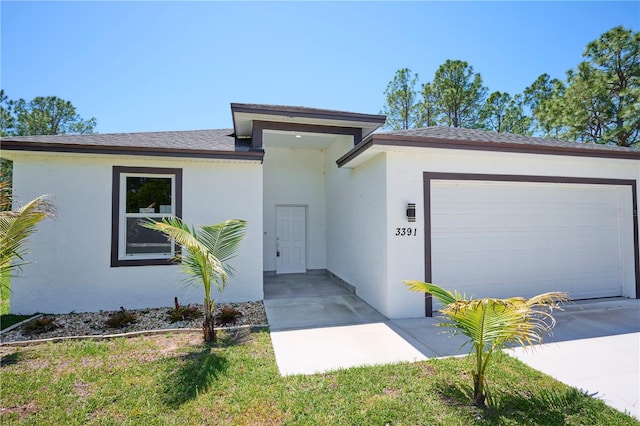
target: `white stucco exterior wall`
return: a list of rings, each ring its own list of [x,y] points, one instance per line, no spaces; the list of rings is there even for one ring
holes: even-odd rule
[[[233,218],[246,219],[249,223],[248,232],[240,247],[238,256],[231,261],[237,271],[222,295],[214,296],[220,302],[262,300],[262,175],[260,162],[224,162],[219,160],[165,159],[154,157],[139,157],[11,152],[10,157],[14,162],[14,191],[18,205],[42,194],[50,194],[57,208],[57,218],[42,222],[27,244],[31,252],[26,259],[31,262],[12,281],[11,312],[18,313],[48,312],[55,313],[112,310],[123,306],[128,309],[171,306],[176,295],[182,303],[202,303],[203,289],[198,286],[188,286],[182,281],[185,276],[177,265],[110,267],[112,192],[112,166],[183,168],[183,217],[188,224],[210,224]]]
[[[264,208],[263,262],[265,271],[275,271],[276,241],[275,242],[276,224],[275,212],[278,205],[294,205],[306,207],[306,269],[326,269],[326,250],[325,159],[324,150],[319,149],[274,147],[266,146],[263,168]]]
[[[189,224],[209,224],[232,218],[249,220],[249,231],[233,264],[237,272],[218,302],[258,300],[263,298],[262,273],[275,270],[275,205],[301,205],[307,207],[307,269],[326,269],[356,287],[357,295],[389,318],[407,318],[424,316],[424,296],[409,292],[403,284],[406,279],[424,279],[424,221],[423,172],[436,172],[606,178],[640,180],[639,161],[532,154],[398,147],[392,152],[381,153],[353,169],[338,168],[334,161],[353,147],[352,137],[338,137],[327,149],[302,149],[267,147],[263,164],[252,162],[96,155],[11,152],[7,156],[14,160],[14,192],[19,204],[43,194],[50,194],[58,209],[58,217],[41,223],[36,234],[28,242],[30,264],[12,280],[12,313],[113,310],[123,306],[128,309],[171,305],[174,295],[183,303],[201,303],[202,288],[186,286],[178,266],[110,267],[111,234],[112,166],[183,168],[183,217]],[[405,214],[407,203],[416,203],[416,222],[408,223]],[[418,236],[395,236],[395,228],[414,228]],[[635,289],[630,279],[623,290],[626,297],[635,297]]]
[[[638,180],[640,167],[638,161],[613,159],[491,152],[463,150],[452,150],[429,148],[401,148],[396,152],[381,153],[369,162],[375,162],[384,157],[386,165],[387,230],[400,226],[408,226],[404,210],[407,202],[416,202],[416,219],[415,226],[418,230],[418,238],[408,237],[393,237],[388,233],[387,282],[389,306],[383,313],[391,318],[404,318],[424,316],[424,298],[421,294],[409,292],[402,284],[402,280],[413,279],[424,280],[424,221],[423,172],[438,172],[578,177]],[[627,279],[624,290],[625,297],[636,297],[633,284]],[[354,170],[367,165],[366,163]]]
[[[327,269],[348,283],[356,287],[356,294],[383,314],[387,315],[388,309],[387,267],[387,195],[385,190],[386,170],[384,158],[381,156],[355,169],[338,168],[334,161],[354,146],[351,138],[345,138],[333,143],[327,151]]]

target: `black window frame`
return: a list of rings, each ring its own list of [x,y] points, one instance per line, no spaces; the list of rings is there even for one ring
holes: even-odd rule
[[[182,194],[183,172],[181,168],[140,167],[114,166],[112,178],[112,218],[111,241],[111,267],[134,266],[165,265],[170,265],[175,263],[174,259],[164,256],[160,258],[130,259],[121,259],[119,251],[121,231],[120,227],[121,209],[120,199],[121,177],[124,174],[173,175],[175,186],[175,216],[182,217]],[[179,246],[175,245],[175,253],[179,253]]]

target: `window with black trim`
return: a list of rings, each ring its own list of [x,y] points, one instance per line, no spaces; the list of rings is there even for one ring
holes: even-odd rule
[[[116,166],[113,170],[113,195],[111,257],[111,266],[128,266],[170,264],[177,248],[162,233],[145,228],[142,224],[149,220],[160,220],[165,217],[180,217],[182,213],[182,169],[122,167]]]

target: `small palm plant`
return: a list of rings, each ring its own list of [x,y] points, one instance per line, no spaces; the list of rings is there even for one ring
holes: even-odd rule
[[[45,218],[55,216],[55,207],[44,195],[30,201],[23,206],[15,209],[11,209],[11,191],[7,182],[0,182],[0,276],[5,276],[15,269],[19,269],[28,262],[23,259],[27,252],[25,244],[27,238],[35,232],[37,224]]]
[[[404,281],[411,291],[430,293],[435,298],[446,306],[440,312],[452,322],[438,324],[442,326],[451,327],[450,333],[466,335],[469,339],[467,343],[472,343],[471,351],[475,356],[475,370],[472,374],[474,382],[473,403],[479,407],[485,407],[489,393],[485,373],[494,352],[514,343],[525,347],[542,342],[544,334],[551,334],[551,330],[555,325],[555,320],[551,313],[554,308],[558,308],[560,303],[568,300],[566,293],[558,292],[544,293],[528,299],[517,297],[505,299],[488,298],[468,299],[456,292],[452,293],[434,284],[415,281]]]
[[[151,221],[145,224],[147,228],[162,232],[171,240],[183,248],[182,253],[178,253],[174,259],[182,264],[184,271],[191,276],[186,281],[202,284],[205,290],[204,307],[203,336],[206,342],[216,341],[216,334],[214,325],[214,308],[215,300],[211,298],[211,285],[214,284],[220,293],[224,290],[229,278],[233,273],[233,269],[227,262],[235,256],[238,247],[245,234],[247,221],[235,219],[212,225],[205,225],[189,228],[180,218],[162,218],[162,221]]]

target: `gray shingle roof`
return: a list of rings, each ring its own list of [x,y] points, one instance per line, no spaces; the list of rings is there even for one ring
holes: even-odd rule
[[[638,153],[640,154],[640,150],[636,148],[622,147],[611,145],[605,145],[589,143],[571,142],[557,140],[516,134],[502,133],[498,133],[490,131],[474,129],[447,127],[426,127],[424,128],[383,132],[378,133],[375,135],[389,135],[402,137],[432,139],[433,140],[445,140],[475,143],[480,144],[484,143],[488,144],[490,143],[498,145],[502,144],[530,146],[537,146],[553,148],[562,148],[590,150],[603,152],[608,151]]]
[[[103,134],[65,135],[20,136],[3,137],[1,142],[9,142],[14,141],[18,142],[73,145],[115,147],[160,148],[202,150],[235,151],[235,142],[232,129],[219,129],[217,130],[175,131],[157,132],[123,133]]]
[[[371,148],[378,151],[387,147],[430,148],[507,152],[530,154],[559,155],[612,158],[640,160],[640,149],[634,148],[586,143],[570,142],[543,138],[473,129],[446,127],[427,127],[417,129],[401,130],[373,133],[336,161],[340,168],[352,164],[358,164],[357,157],[366,162],[366,153]]]
[[[97,153],[189,157],[228,158],[260,160],[264,154],[251,149],[250,141],[236,140],[232,129],[217,129],[211,130],[176,131],[103,134],[22,136],[4,137],[0,139],[0,148],[4,150]]]

